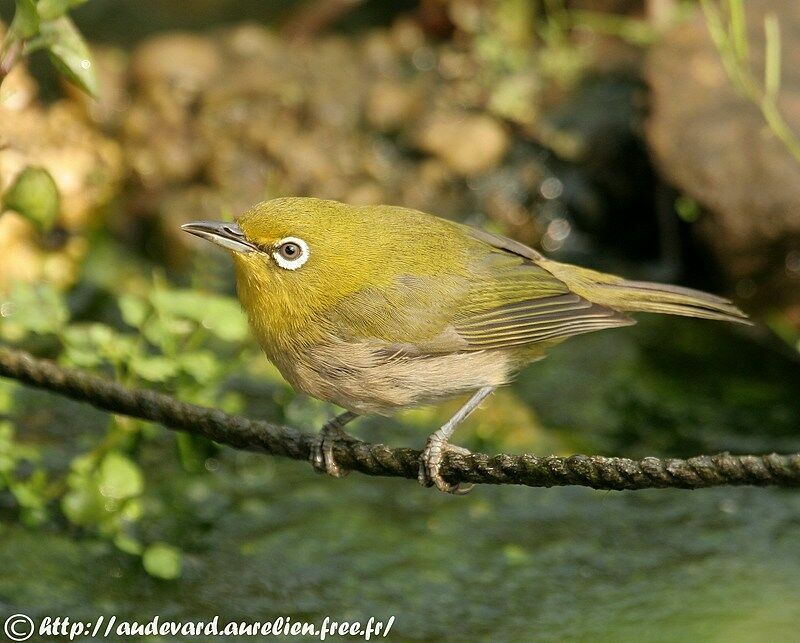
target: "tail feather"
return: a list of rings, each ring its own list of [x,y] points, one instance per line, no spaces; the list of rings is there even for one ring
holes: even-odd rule
[[[751,324],[747,316],[729,300],[697,290],[684,287],[657,283],[621,280],[615,283],[597,283],[593,293],[596,297],[594,301],[601,304],[605,303],[619,310],[630,312],[644,312],[670,314],[747,324]]]
[[[617,276],[548,260],[544,260],[539,263],[567,285],[572,291],[590,301],[623,312],[638,312],[659,313],[726,321],[745,324],[752,324],[746,315],[727,299],[697,290],[679,286],[651,282],[629,281]]]
[[[627,281],[621,277],[544,259],[539,264],[564,282],[573,292],[590,301],[623,312],[662,313],[668,315],[682,315],[686,317],[699,317],[705,319],[716,319],[742,324],[753,325],[746,315],[727,299],[689,288],[645,281]]]

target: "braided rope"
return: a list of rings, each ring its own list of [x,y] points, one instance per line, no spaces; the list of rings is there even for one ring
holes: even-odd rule
[[[576,485],[608,490],[631,490],[651,488],[676,488],[693,489],[723,485],[800,486],[800,454],[736,455],[727,454],[703,455],[687,459],[663,459],[648,457],[640,460],[612,457],[576,455],[567,457],[503,454],[492,456],[480,453],[465,455],[447,453],[442,469],[444,477],[451,483],[516,484],[538,487]],[[0,375],[80,401],[87,402],[100,409],[160,423],[166,427],[202,436],[231,447],[307,461],[315,436],[290,427],[229,415],[221,411],[179,401],[167,395],[148,390],[128,388],[116,382],[74,369],[64,368],[21,351],[0,346]],[[339,466],[371,475],[416,479],[421,451],[342,438],[335,443],[334,453]]]

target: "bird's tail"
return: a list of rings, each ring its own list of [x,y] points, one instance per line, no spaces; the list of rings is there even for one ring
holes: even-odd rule
[[[597,292],[602,298],[608,297],[609,303],[613,302],[613,307],[621,311],[659,313],[751,324],[746,315],[727,299],[689,288],[657,283],[624,280],[617,284],[598,284]]]
[[[623,312],[642,312],[668,314],[733,322],[747,324],[751,324],[746,314],[727,299],[697,290],[679,286],[657,283],[625,280],[619,277],[581,268],[578,274],[559,274],[559,268],[565,265],[552,263],[554,270],[547,266],[554,275],[564,280],[573,291],[591,301]]]

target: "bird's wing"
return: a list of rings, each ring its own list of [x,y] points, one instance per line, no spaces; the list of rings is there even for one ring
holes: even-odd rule
[[[488,252],[479,253],[473,269],[474,278],[469,293],[461,301],[453,322],[454,331],[466,341],[472,350],[504,348],[558,339],[596,330],[633,324],[633,320],[618,311],[592,302],[577,294],[540,264],[544,259],[538,252],[516,241],[480,230],[471,230],[473,238],[490,246]]]
[[[392,356],[435,354],[515,347],[563,338],[595,330],[632,324],[633,320],[617,311],[590,301],[574,292],[538,262],[547,262],[539,253],[511,239],[464,227],[472,240],[468,265],[462,274],[399,275],[391,286],[364,290],[328,312],[326,319],[330,333],[345,341],[373,340],[382,352]]]

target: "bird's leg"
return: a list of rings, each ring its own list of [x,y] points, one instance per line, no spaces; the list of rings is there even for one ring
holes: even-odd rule
[[[350,472],[338,466],[335,461],[333,451],[334,442],[338,439],[354,439],[341,429],[348,423],[358,416],[357,414],[347,411],[331,419],[321,428],[312,445],[309,459],[316,472],[325,473],[335,477],[344,477]]]
[[[472,485],[462,488],[459,484],[453,485],[445,481],[440,474],[440,469],[444,455],[448,450],[464,454],[470,453],[465,449],[451,445],[447,442],[459,424],[467,418],[481,403],[486,397],[494,391],[495,387],[488,386],[480,389],[439,429],[428,437],[426,446],[421,456],[418,478],[420,484],[427,487],[435,485],[440,491],[461,495],[466,494],[472,489]]]

